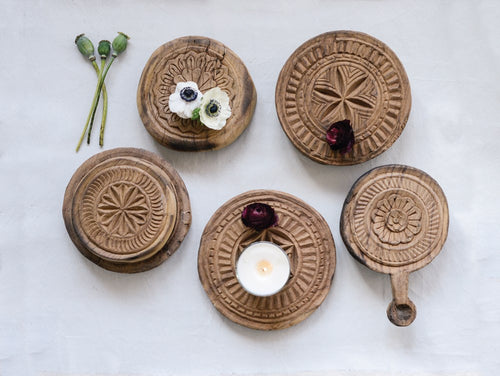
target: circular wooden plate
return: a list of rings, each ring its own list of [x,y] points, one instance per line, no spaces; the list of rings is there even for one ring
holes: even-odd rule
[[[75,172],[66,189],[63,206],[63,216],[67,230],[72,240],[83,255],[98,265],[106,269],[118,272],[131,273],[145,271],[158,265],[168,258],[178,247],[187,233],[191,222],[190,202],[186,188],[181,178],[172,166],[158,156],[145,150],[130,148],[119,148],[100,153],[87,160]]]
[[[345,201],[341,218],[341,233],[348,249],[355,258],[373,270],[387,274],[399,272],[402,268],[409,273],[428,264],[440,251],[447,237],[448,223],[448,208],[446,199],[442,190],[436,181],[422,171],[408,166],[396,165],[388,165],[373,169],[358,179],[352,188]]]
[[[364,162],[379,155],[393,144],[404,128],[410,112],[411,98],[409,82],[403,66],[392,50],[380,41],[364,33],[349,31],[335,31],[319,35],[302,44],[289,58],[282,69],[277,82],[275,98],[278,116],[283,129],[290,140],[303,154],[320,163],[334,165],[351,165]],[[355,141],[353,149],[345,154],[331,150],[326,141],[326,132],[332,123],[349,118],[354,131]]]
[[[256,91],[249,72],[239,57],[230,49],[218,41],[204,37],[189,36],[176,39],[161,46],[152,54],[145,67],[140,79],[137,95],[137,105],[142,120],[147,130],[159,143],[170,148],[183,151],[198,151],[219,149],[233,142],[246,128],[250,122],[256,105]],[[169,97],[175,90],[176,84],[183,81],[195,81],[203,93],[214,87],[218,87],[229,94],[232,113],[223,129],[218,131],[207,128],[199,122],[181,118],[169,110],[168,103]]]
[[[395,300],[388,310],[389,319],[397,325],[407,325],[412,322],[416,314],[415,306],[407,297],[408,273],[427,265],[440,251],[447,237],[449,217],[446,197],[437,182],[421,170],[403,165],[388,165],[373,169],[358,179],[346,198],[341,217],[340,228],[342,237],[350,253],[360,262],[375,271],[390,274]],[[399,304],[402,312],[395,312]]]
[[[279,191],[255,190],[241,194],[228,201],[216,211],[206,226],[201,239],[198,257],[198,269],[201,283],[214,306],[224,315],[236,323],[250,328],[264,330],[283,329],[296,324],[308,317],[324,300],[330,288],[336,264],[334,241],[328,225],[321,215],[310,206],[293,196]],[[269,297],[258,297],[250,294],[243,289],[236,278],[235,267],[239,255],[245,247],[258,240],[271,241],[284,249],[290,259],[291,273],[289,281],[279,293]],[[266,203],[273,207],[279,218],[278,225],[262,231],[256,231],[243,225],[241,218],[243,207],[255,202]]]

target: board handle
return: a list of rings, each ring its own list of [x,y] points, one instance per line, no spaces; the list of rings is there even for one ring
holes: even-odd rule
[[[408,326],[413,322],[416,316],[416,308],[413,302],[408,297],[408,287],[409,273],[405,272],[399,272],[401,273],[390,274],[393,299],[387,309],[387,316],[392,323],[397,326]]]

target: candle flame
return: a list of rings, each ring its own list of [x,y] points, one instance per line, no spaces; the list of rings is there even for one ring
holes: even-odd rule
[[[265,260],[262,260],[257,263],[257,269],[260,275],[264,275],[262,276],[268,275],[272,272],[273,266],[269,261]]]

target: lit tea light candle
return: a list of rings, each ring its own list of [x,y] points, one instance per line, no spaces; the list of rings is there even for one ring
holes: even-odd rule
[[[277,245],[273,243],[265,241],[261,241],[253,243],[243,250],[237,262],[236,269],[236,275],[239,282],[246,291],[257,296],[269,296],[275,294],[281,290],[288,280],[290,272],[290,265],[289,260],[285,252]]]

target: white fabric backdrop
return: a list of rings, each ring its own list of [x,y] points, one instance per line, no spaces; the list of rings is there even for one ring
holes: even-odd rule
[[[477,1],[231,1],[70,1],[0,0],[0,49],[0,177],[0,375],[215,375],[319,372],[347,375],[395,375],[450,374],[497,375],[500,368],[500,271],[498,218],[499,164],[500,1]],[[135,275],[121,275],[103,270],[83,258],[69,239],[60,214],[64,191],[73,172],[82,162],[99,151],[95,137],[91,146],[74,153],[96,82],[92,67],[80,56],[72,40],[83,31],[94,41],[113,38],[118,30],[132,36],[127,52],[116,61],[108,76],[109,116],[104,149],[125,146],[141,147],[157,153],[173,164],[185,181],[191,197],[193,223],[187,238],[174,256],[155,270]],[[317,312],[296,327],[276,332],[258,332],[233,324],[214,309],[199,283],[196,263],[199,240],[205,224],[217,207],[236,194],[255,188],[279,189],[296,195],[315,207],[329,223],[337,246],[337,269],[330,294]],[[357,166],[340,168],[319,165],[302,156],[290,143],[279,125],[274,104],[274,89],[279,72],[289,55],[304,41],[324,31],[350,29],[366,32],[388,44],[400,58],[410,79],[413,101],[409,122],[398,141],[378,158]],[[136,107],[136,88],[144,64],[158,45],[183,35],[204,35],[225,43],[243,59],[253,78],[259,97],[252,124],[235,143],[217,152],[184,153],[168,150],[154,142],[141,123]],[[411,275],[409,292],[419,311],[416,321],[408,328],[393,327],[384,314],[391,297],[389,278],[364,268],[348,254],[339,234],[338,224],[343,200],[356,178],[371,168],[388,163],[404,163],[422,169],[438,180],[448,197],[450,212],[449,238],[442,252],[429,266]]]

